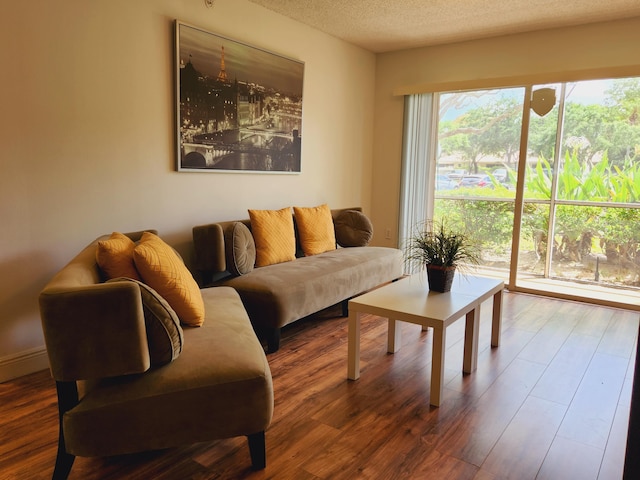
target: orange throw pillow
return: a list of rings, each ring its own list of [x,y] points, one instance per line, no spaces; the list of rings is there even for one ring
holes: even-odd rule
[[[297,226],[300,237],[300,242],[305,255],[310,256],[336,249],[336,242],[334,226],[330,209],[326,203],[316,207],[293,207]]]
[[[124,277],[130,278],[136,280],[141,280],[133,259],[133,252],[136,245],[130,238],[123,234],[118,232],[113,232],[108,239],[98,241],[96,252],[96,262],[107,278],[107,280],[115,278]]]
[[[248,210],[251,222],[251,230],[254,238],[256,249],[256,267],[260,267],[288,261],[294,260],[296,248],[293,220],[291,209],[288,207],[278,210]]]
[[[169,304],[177,314],[183,324],[190,326],[201,326],[204,321],[205,312],[204,303],[200,290],[192,275],[175,251],[159,237],[149,232],[145,232],[134,250],[134,258],[135,264],[144,282],[159,293]]]

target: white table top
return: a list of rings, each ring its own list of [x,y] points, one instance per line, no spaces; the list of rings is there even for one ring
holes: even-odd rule
[[[387,318],[410,321],[429,326],[446,326],[454,321],[467,312],[472,305],[478,305],[504,288],[504,284],[501,280],[467,275],[463,275],[457,272],[453,282],[451,291],[443,293],[429,291],[426,276],[422,274],[418,274],[407,277],[354,298],[349,301],[349,307],[359,312],[375,314]]]

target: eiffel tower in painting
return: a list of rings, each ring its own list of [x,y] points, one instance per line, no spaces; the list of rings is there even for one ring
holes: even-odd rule
[[[222,46],[221,49],[221,54],[220,71],[217,77],[217,80],[221,82],[228,83],[228,79],[227,74],[225,68],[225,59],[224,46]]]

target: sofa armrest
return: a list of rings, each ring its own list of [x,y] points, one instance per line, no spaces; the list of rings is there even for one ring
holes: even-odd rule
[[[150,368],[150,359],[147,341],[141,295],[138,285],[128,282],[116,282],[69,286],[52,283],[40,293],[39,301],[43,331],[53,377],[58,381],[86,380],[144,372]]]
[[[212,273],[223,272],[227,269],[225,255],[224,231],[222,225],[218,223],[210,224],[193,227],[192,231],[195,255],[194,268],[199,271]]]

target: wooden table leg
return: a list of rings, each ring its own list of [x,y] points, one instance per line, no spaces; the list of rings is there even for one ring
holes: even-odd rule
[[[473,373],[477,368],[478,349],[479,329],[480,304],[478,306],[466,314],[466,323],[465,330],[464,349],[463,372],[466,373]]]
[[[360,373],[359,359],[360,355],[360,313],[349,307],[348,328],[348,379],[355,380],[359,379]]]
[[[498,347],[500,343],[501,333],[502,305],[503,291],[501,288],[494,296],[493,299],[493,309],[492,326],[491,345],[494,347]]]
[[[401,338],[402,336],[401,327],[400,323],[396,320],[389,318],[388,321],[388,338],[387,353],[394,353],[398,351],[400,347],[402,342]]]
[[[432,364],[431,376],[430,399],[430,404],[437,407],[440,406],[443,390],[444,364],[444,360],[446,341],[446,328],[440,327],[441,328],[433,327],[433,341]]]

